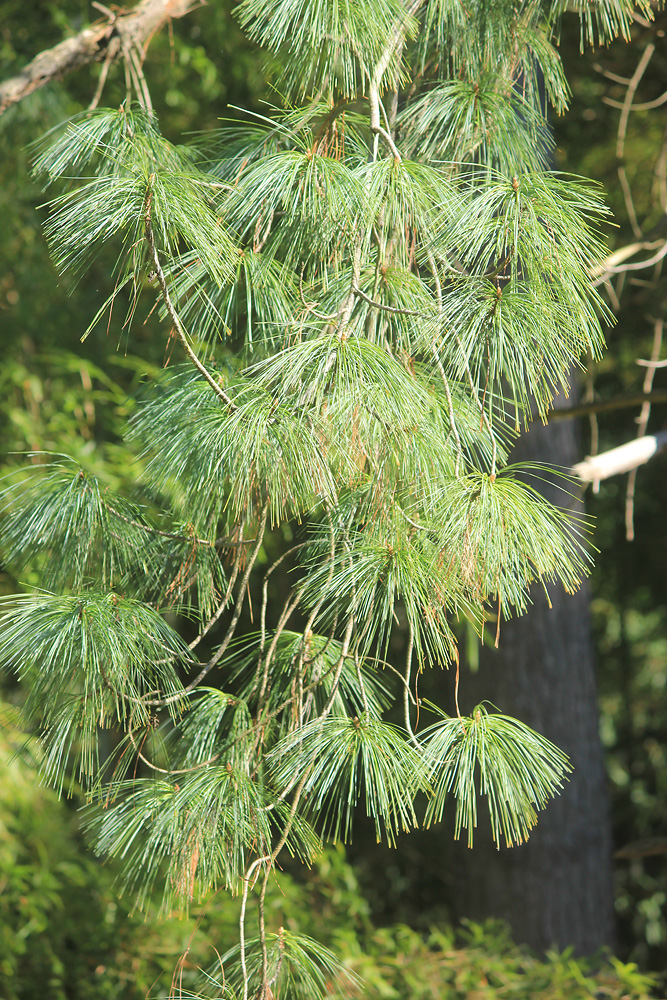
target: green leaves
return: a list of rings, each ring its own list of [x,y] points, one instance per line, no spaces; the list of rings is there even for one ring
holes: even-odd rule
[[[470,186],[465,206],[455,223],[444,226],[437,248],[446,253],[452,252],[476,273],[496,268],[498,274],[513,277],[519,275],[531,280],[543,275],[553,281],[568,280],[576,284],[588,279],[587,269],[604,250],[597,234],[601,222],[608,213],[595,186],[583,179],[559,174],[528,173],[512,177],[494,176],[489,183],[477,183]]]
[[[344,966],[334,953],[312,938],[302,934],[295,934],[281,926],[278,932],[266,934],[266,944],[269,957],[267,975],[276,996],[325,1000],[331,996],[332,985],[336,990],[336,996],[346,997],[356,995],[363,985],[359,977]],[[244,978],[238,947],[230,949],[221,959],[225,972],[240,995],[244,987],[244,979],[256,993],[262,982],[262,950],[259,938],[252,938],[247,943],[247,970]],[[225,984],[219,980],[219,969],[214,967],[208,977],[212,987],[223,988]]]
[[[449,160],[468,165],[474,162],[509,173],[529,167],[536,170],[546,168],[553,143],[541,114],[508,82],[505,86],[499,85],[496,74],[487,73],[475,80],[450,80],[428,90],[417,100],[407,105],[398,120],[401,137],[410,155],[432,159]]]
[[[186,663],[192,658],[184,642],[153,608],[111,592],[89,592],[67,597],[39,593],[5,598],[0,601],[0,664],[30,684],[26,710],[43,722],[49,752],[44,767],[47,776],[62,787],[70,754],[78,758],[79,778],[93,784],[98,778],[98,728],[110,728],[114,723],[131,727],[147,726],[151,721],[150,699],[157,689],[172,698],[172,710],[176,712],[182,687],[176,675],[176,663]]]
[[[97,478],[85,472],[74,462],[62,458],[44,465],[33,466],[22,480],[6,487],[3,496],[5,511],[3,522],[3,556],[19,573],[36,559],[40,562],[44,587],[56,589],[71,587],[77,589],[96,578],[106,585],[116,584],[144,549],[141,531],[126,531],[122,542],[109,527],[115,520],[106,502],[117,504],[118,516],[130,522],[137,513],[124,498],[106,494]]]
[[[534,404],[544,416],[558,391],[568,391],[572,368],[586,347],[598,352],[600,338],[596,314],[588,315],[584,321],[594,324],[594,338],[589,338],[577,310],[574,294],[568,298],[550,282],[545,281],[541,287],[519,279],[500,286],[490,278],[471,278],[451,281],[444,298],[442,314],[437,323],[436,341],[441,362],[460,380],[470,369],[480,382],[487,382],[498,391],[506,384],[518,414],[529,412]]]
[[[461,595],[442,574],[442,560],[425,527],[423,531],[416,531],[399,508],[388,518],[385,512],[371,512],[369,523],[362,529],[347,531],[344,542],[331,565],[323,565],[324,539],[307,554],[310,567],[304,583],[304,600],[311,605],[324,597],[322,616],[324,620],[352,615],[363,625],[364,643],[362,647],[364,654],[374,647],[381,657],[385,657],[397,610],[402,608],[414,630],[416,649],[420,660],[428,656],[432,663],[446,664],[454,655],[455,643],[446,615]]]
[[[4,490],[3,556],[14,571],[39,570],[41,582],[47,589],[78,592],[88,586],[114,587],[161,607],[196,603],[201,615],[209,615],[225,582],[223,570],[212,541],[196,537],[192,527],[168,520],[169,531],[150,522],[144,510],[103,486],[98,479],[65,457],[53,457],[57,460],[31,467],[24,479],[10,485]]]
[[[136,278],[144,257],[141,247],[147,219],[151,220],[162,252],[169,258],[176,256],[182,244],[195,251],[214,280],[221,285],[231,276],[236,262],[234,244],[211,208],[207,179],[194,168],[190,157],[160,136],[155,119],[146,115],[128,112],[122,107],[118,112],[96,111],[89,120],[83,116],[73,119],[37,159],[34,172],[47,174],[49,182],[66,175],[68,169],[79,168],[98,161],[97,175],[51,202],[51,214],[45,228],[57,267],[81,272],[100,248],[115,236],[120,236],[124,250],[119,259],[120,275]]]
[[[568,93],[558,55],[550,44],[551,23],[544,15],[543,7],[531,0],[516,3],[511,0],[480,0],[469,9],[441,0],[430,0],[425,10],[425,29],[421,36],[421,52],[430,55],[435,47],[438,57],[446,61],[446,74],[451,79],[459,78],[478,84],[489,75],[506,87],[517,86],[518,80],[525,98],[537,109],[544,103],[540,93],[543,86],[558,111],[562,111],[566,105]]]
[[[299,257],[315,239],[324,250],[339,241],[341,230],[348,226],[359,210],[362,192],[358,177],[345,163],[332,156],[322,155],[317,149],[305,144],[301,137],[295,137],[299,148],[280,151],[263,157],[243,170],[226,204],[226,213],[232,225],[252,241],[258,250],[269,235],[276,213],[280,211],[283,252],[289,262]]]
[[[431,513],[442,548],[445,576],[457,578],[472,604],[496,598],[506,615],[513,608],[522,613],[529,603],[529,583],[539,579],[544,585],[559,579],[568,591],[575,592],[588,569],[590,557],[583,544],[583,535],[588,530],[584,517],[549,503],[531,486],[517,477],[523,472],[537,474],[531,467],[510,466],[495,478],[484,474],[474,473],[452,480],[433,500]]]
[[[262,386],[240,379],[231,387],[235,408],[231,413],[224,409],[199,378],[177,379],[166,382],[163,391],[138,412],[133,423],[134,433],[150,447],[151,455],[147,468],[148,479],[163,492],[170,493],[193,514],[193,521],[201,531],[214,531],[228,508],[235,517],[250,518],[268,497],[273,518],[278,521],[286,516],[297,516],[330,494],[333,488],[330,470],[321,449],[317,421],[307,422]]]
[[[373,198],[385,239],[395,241],[399,260],[409,271],[416,246],[420,248],[437,226],[437,220],[449,215],[460,203],[460,198],[447,173],[437,164],[405,159],[398,161],[393,157],[385,157],[367,165],[364,171],[368,193],[367,197]]]
[[[459,837],[462,828],[467,830],[468,845],[472,847],[474,830],[478,822],[478,796],[484,796],[488,807],[493,838],[499,847],[503,837],[508,847],[525,842],[537,821],[537,813],[559,790],[570,767],[567,757],[550,742],[517,720],[498,714],[490,714],[483,704],[477,706],[470,717],[458,718],[445,717],[420,735],[425,746],[425,758],[432,770],[435,791],[426,814],[426,824],[441,820],[447,795],[452,792],[456,799],[455,837]]]
[[[464,211],[446,223],[432,247],[443,259],[460,261],[466,277],[458,275],[443,289],[442,316],[430,327],[428,335],[432,340],[435,329],[444,364],[459,378],[470,369],[479,383],[502,396],[504,379],[518,408],[527,409],[533,400],[543,415],[559,388],[567,390],[569,369],[587,352],[597,357],[603,345],[600,317],[607,318],[607,310],[590,286],[589,272],[597,255],[603,254],[596,228],[607,213],[595,188],[579,179],[555,175],[528,174],[509,178],[498,177],[471,187]]]
[[[191,771],[172,780],[153,778],[128,781],[116,791],[122,794],[120,802],[107,806],[97,806],[89,814],[87,826],[96,835],[96,849],[101,853],[123,858],[125,862],[125,888],[134,895],[139,906],[143,906],[156,879],[166,874],[165,903],[174,898],[181,904],[220,885],[236,889],[250,857],[256,850],[265,854],[270,842],[271,830],[260,789],[244,769],[224,762]]]
[[[280,52],[283,61],[280,80],[287,92],[299,98],[320,91],[354,97],[362,84],[364,74],[370,74],[381,57],[387,43],[394,35],[412,33],[415,23],[399,0],[277,0],[269,7],[261,0],[241,0],[237,15],[250,37],[273,52]],[[398,75],[395,63],[389,80],[393,82]]]
[[[348,433],[356,411],[370,412],[374,424],[382,426],[390,434],[417,423],[431,404],[427,387],[389,351],[361,336],[342,336],[332,333],[288,348],[250,369],[248,374],[283,402],[298,412],[306,409],[324,412],[324,419],[338,434]]]
[[[347,839],[351,836],[353,811],[364,788],[366,813],[374,818],[378,841],[384,835],[392,845],[398,832],[418,825],[412,799],[418,790],[425,788],[425,772],[419,755],[396,728],[366,716],[352,718],[334,718],[315,720],[283,739],[269,756],[272,780],[280,786],[296,778],[305,781],[306,811],[322,827],[325,836]]]
[[[248,354],[258,351],[262,354],[270,350],[276,341],[281,341],[286,331],[292,327],[297,309],[298,294],[293,271],[273,258],[254,251],[243,251],[239,253],[235,276],[226,284],[211,286],[206,269],[194,254],[182,256],[175,261],[170,269],[174,299],[180,303],[180,314],[186,327],[196,329],[199,340],[210,343],[212,351],[216,341],[242,341]]]
[[[181,686],[176,681],[173,662],[191,658],[183,641],[155,610],[140,602],[112,593],[90,592],[64,597],[46,594],[16,595],[2,599],[2,659],[5,666],[21,674],[37,667],[44,685],[59,684],[60,678],[54,675],[65,672],[91,692],[107,688],[117,699],[117,711],[123,712],[121,697],[126,693],[138,699],[145,680],[157,681],[169,693],[177,692]]]

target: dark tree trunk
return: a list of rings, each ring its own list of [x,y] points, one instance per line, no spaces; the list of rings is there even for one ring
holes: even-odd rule
[[[611,834],[605,772],[599,736],[594,663],[588,606],[589,594],[587,586],[571,597],[559,589],[550,587],[551,609],[541,588],[534,588],[533,605],[526,615],[502,625],[499,649],[482,649],[479,672],[462,674],[461,711],[471,711],[477,701],[486,697],[505,713],[516,716],[552,740],[568,754],[575,769],[561,795],[540,814],[539,822],[527,845],[497,851],[481,828],[472,852],[459,842],[452,855],[454,890],[451,900],[455,916],[476,919],[499,916],[509,922],[516,940],[541,950],[553,945],[562,948],[570,945],[584,955],[613,942],[614,926],[611,861]],[[514,460],[539,460],[569,468],[578,458],[573,420],[545,427],[535,426],[519,441]],[[570,498],[548,486],[541,487],[560,506]]]

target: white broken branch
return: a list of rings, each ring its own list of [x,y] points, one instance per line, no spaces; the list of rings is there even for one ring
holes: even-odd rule
[[[645,463],[667,445],[667,431],[663,431],[656,434],[644,436],[613,449],[585,459],[572,467],[572,471],[581,481],[595,484],[612,476],[630,471]]]

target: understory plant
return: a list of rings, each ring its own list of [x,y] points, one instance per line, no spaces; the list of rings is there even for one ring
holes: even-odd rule
[[[545,415],[583,357],[600,355],[607,311],[589,279],[603,252],[599,228],[607,214],[598,188],[583,179],[553,172],[546,108],[565,109],[569,92],[555,44],[566,3],[417,0],[241,0],[236,13],[249,36],[270,53],[279,96],[265,116],[240,117],[182,146],[164,138],[142,88],[118,109],[91,109],[50,132],[35,147],[35,174],[57,187],[45,226],[57,268],[81,275],[102,248],[117,247],[114,293],[90,324],[126,303],[129,332],[140,296],[153,296],[174,363],[147,382],[126,431],[138,455],[136,493],[122,496],[67,455],[40,455],[5,491],[2,552],[9,567],[39,584],[3,600],[1,661],[26,684],[26,711],[41,731],[44,777],[61,790],[79,781],[90,799],[86,823],[99,852],[120,859],[126,893],[141,906],[160,885],[166,907],[183,906],[221,887],[239,896],[238,941],[225,941],[202,989],[235,1000],[326,996],[358,990],[358,979],[320,942],[282,925],[264,903],[276,869],[285,853],[311,864],[325,840],[346,841],[360,809],[371,817],[380,841],[441,820],[446,800],[455,800],[455,833],[472,841],[477,822],[489,822],[497,844],[522,844],[570,769],[565,755],[538,733],[486,703],[460,713],[457,638],[465,628],[502,642],[502,619],[526,611],[531,586],[577,588],[588,569],[587,526],[563,483],[563,507],[551,505],[538,490],[544,468],[508,464],[508,450],[518,429]],[[629,0],[596,0],[579,6],[583,42],[603,41],[629,30]],[[419,674],[428,667],[450,667],[453,714],[419,700]]]

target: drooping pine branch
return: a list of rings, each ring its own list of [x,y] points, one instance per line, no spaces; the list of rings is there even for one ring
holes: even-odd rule
[[[457,829],[473,830],[482,798],[488,803],[495,838],[522,843],[569,769],[563,754],[520,724],[480,707],[469,717],[442,718],[425,732],[410,720],[411,680],[428,664],[458,662],[454,621],[465,618],[480,633],[491,606],[503,617],[525,611],[534,581],[576,589],[588,569],[586,519],[552,506],[525,481],[536,468],[507,466],[514,414],[546,413],[579,357],[600,351],[605,310],[590,281],[604,248],[598,232],[607,211],[594,186],[547,170],[542,102],[536,103],[538,63],[552,104],[563,105],[566,89],[541,4],[498,0],[492,20],[437,0],[242,0],[238,13],[251,35],[279,57],[288,94],[318,98],[251,125],[235,123],[220,130],[213,160],[165,141],[152,114],[130,108],[85,112],[42,142],[35,172],[71,184],[53,203],[47,229],[58,267],[80,271],[103,246],[121,242],[120,275],[139,290],[149,272],[159,285],[161,317],[170,324],[196,372],[170,372],[133,414],[130,433],[146,457],[142,483],[161,512],[157,523],[77,468],[44,470],[22,489],[3,526],[3,559],[42,574],[60,595],[8,603],[0,663],[31,680],[35,713],[46,721],[50,775],[58,778],[79,754],[92,797],[102,788],[95,755],[99,719],[124,731],[103,804],[91,821],[101,852],[126,858],[127,884],[143,900],[167,867],[166,896],[184,900],[219,885],[242,893],[239,947],[223,956],[238,996],[253,1000],[330,994],[285,986],[295,942],[273,935],[263,910],[266,886],[283,848],[309,862],[326,834],[346,840],[362,807],[388,842],[417,823],[415,796],[430,793],[427,821],[440,819],[446,796],[458,799]],[[398,697],[379,671],[399,673],[405,721],[402,731],[382,718]],[[404,671],[390,665],[396,626],[409,637]],[[246,903],[258,897],[259,938],[245,937]],[[420,81],[422,55],[434,55],[446,78]],[[240,617],[261,593],[256,633]],[[148,780],[127,780],[137,758],[155,774]],[[179,613],[187,638],[172,634],[163,615]]]

